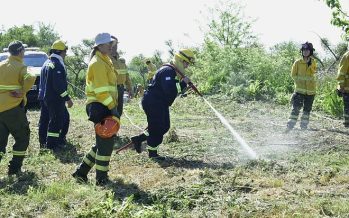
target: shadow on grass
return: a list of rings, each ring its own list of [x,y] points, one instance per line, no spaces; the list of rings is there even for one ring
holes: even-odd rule
[[[312,131],[326,131],[340,134],[349,135],[349,129],[347,128],[345,128],[343,127],[344,130],[341,129],[329,128],[320,129],[316,128],[310,128],[307,130]]]
[[[167,155],[165,160],[163,160],[153,159],[153,161],[158,163],[162,168],[171,167],[177,167],[189,169],[202,169],[206,168],[215,169],[232,169],[236,166],[232,163],[207,163],[201,160],[188,160],[183,158],[179,158],[169,157]]]
[[[110,189],[113,191],[114,195],[114,199],[117,199],[122,200],[133,195],[133,200],[135,203],[142,204],[152,204],[153,200],[152,196],[148,193],[140,189],[139,189],[138,185],[134,184],[135,183],[128,184],[124,183],[122,179],[115,179],[117,180],[110,179],[113,181],[104,188]]]
[[[39,185],[38,180],[38,176],[33,172],[25,172],[15,176],[6,177],[0,180],[0,189],[12,194],[18,194],[25,195],[30,187],[38,187]]]
[[[60,160],[61,163],[80,163],[82,159],[84,154],[79,154],[77,151],[77,146],[68,142],[63,148],[53,150],[53,153],[56,158]]]

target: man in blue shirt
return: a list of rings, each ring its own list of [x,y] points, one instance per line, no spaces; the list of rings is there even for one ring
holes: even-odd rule
[[[194,53],[189,49],[183,49],[174,55],[173,61],[169,64],[167,64],[158,69],[152,81],[142,99],[142,107],[147,116],[148,127],[146,132],[137,136],[131,137],[131,139],[137,152],[141,154],[141,143],[146,140],[148,145],[149,158],[161,160],[165,158],[159,156],[157,151],[160,144],[162,143],[164,134],[170,129],[170,118],[169,109],[176,97],[187,85],[190,81],[189,78],[180,76],[190,64],[194,64]]]
[[[65,143],[65,137],[68,131],[69,125],[69,114],[65,105],[67,103],[68,108],[72,107],[73,103],[68,94],[67,89],[67,78],[66,69],[64,64],[64,60],[68,48],[63,41],[57,40],[52,44],[50,52],[50,58],[45,63],[41,71],[39,94],[39,99],[41,103],[41,111],[39,125],[39,137],[40,145],[49,149],[56,149],[61,145]]]

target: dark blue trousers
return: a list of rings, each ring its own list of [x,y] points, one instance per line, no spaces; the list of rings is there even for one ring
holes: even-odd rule
[[[38,127],[39,125],[39,140],[40,144],[47,144],[47,134],[49,126],[50,118],[49,109],[47,105],[46,105],[44,101],[40,101],[41,109],[39,122]],[[51,125],[57,125],[57,123],[58,122],[62,124],[58,124],[59,127],[60,125],[60,130],[58,139],[54,141],[57,141],[57,143],[64,143],[66,136],[68,132],[70,121],[70,116],[68,111],[63,101],[63,107],[60,103],[57,109],[60,108],[61,111],[63,111],[63,114],[54,112],[56,114],[57,114],[62,117],[60,121],[57,121],[53,120],[53,122]],[[56,119],[55,118],[58,116],[54,116],[52,117],[56,117],[52,119]],[[54,107],[55,104],[51,105]]]
[[[148,127],[148,131],[149,135],[147,138],[147,142],[150,147],[156,147],[162,143],[164,134],[169,130],[170,126],[170,121],[169,106],[149,96],[147,96],[143,98],[142,102],[142,106],[145,113],[147,117]]]

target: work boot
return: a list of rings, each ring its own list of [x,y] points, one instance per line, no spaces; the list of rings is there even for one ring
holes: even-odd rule
[[[24,158],[25,157],[22,157],[14,156],[10,162],[8,166],[8,175],[13,175],[21,173],[21,169]]]
[[[82,182],[86,183],[88,180],[87,175],[89,172],[91,168],[90,166],[89,166],[84,162],[83,161],[72,175],[75,179],[77,179],[78,182]]]
[[[96,170],[96,185],[99,186],[105,186],[111,183],[113,182],[109,179],[108,175],[108,173],[109,172],[105,171]]]
[[[296,121],[292,119],[291,119],[287,122],[287,126],[285,132],[286,133],[290,132],[294,127],[296,123]]]
[[[136,136],[131,137],[131,140],[134,145],[134,147],[137,153],[141,153],[142,151],[142,142],[146,140],[147,138],[145,134],[143,132],[143,134]]]
[[[88,181],[87,175],[84,175],[80,173],[79,172],[78,170],[76,171],[71,175],[77,180],[78,183],[87,183]]]
[[[166,158],[162,156],[159,155],[156,150],[148,150],[149,154],[148,155],[149,158],[155,161],[164,161]]]
[[[67,144],[68,143],[65,137],[63,138],[59,138],[57,144],[62,147],[65,147]]]
[[[306,130],[308,127],[308,125],[304,123],[301,123],[300,127],[302,130]]]

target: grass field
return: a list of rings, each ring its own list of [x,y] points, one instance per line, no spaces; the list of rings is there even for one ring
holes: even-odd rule
[[[226,97],[212,96],[208,98],[215,108],[222,113],[234,128],[258,154],[259,158],[252,161],[227,130],[200,97],[191,96],[184,98],[178,98],[171,110],[171,128],[158,152],[168,158],[163,162],[155,162],[148,159],[146,151],[139,155],[134,150],[128,150],[119,154],[113,154],[109,174],[113,184],[103,187],[95,186],[95,172],[91,171],[88,184],[79,184],[70,176],[94,141],[93,127],[85,115],[85,104],[77,101],[70,111],[71,123],[66,150],[56,153],[39,150],[37,131],[38,111],[32,110],[27,113],[31,124],[31,140],[24,166],[25,173],[17,177],[6,177],[7,165],[10,158],[12,147],[8,145],[8,153],[0,164],[0,217],[349,217],[349,130],[343,128],[340,120],[334,120],[317,113],[311,116],[310,130],[302,131],[298,128],[286,135],[284,132],[290,108],[261,102],[251,102],[239,104]],[[125,112],[138,127],[144,128],[146,124],[145,117],[136,99],[126,105]],[[129,141],[130,136],[138,134],[140,130],[131,124],[127,118],[123,116],[121,130],[115,148]],[[9,145],[14,142],[10,139]]]

